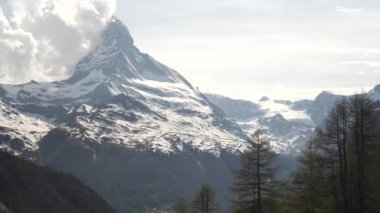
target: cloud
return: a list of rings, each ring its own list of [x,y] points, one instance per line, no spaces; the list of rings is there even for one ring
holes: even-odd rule
[[[349,14],[360,14],[364,13],[364,10],[359,8],[360,9],[356,8],[356,9],[341,7],[342,6],[338,6],[337,8],[336,6],[336,10],[338,13]]]
[[[0,83],[20,83],[32,80],[45,81],[50,81],[64,78],[71,74],[72,68],[80,57],[84,56],[96,43],[102,30],[110,19],[114,14],[117,0],[12,0],[5,6],[2,2],[0,10]]]
[[[361,65],[366,66],[370,68],[380,68],[380,62],[376,61],[347,61],[339,63],[342,65]]]
[[[348,8],[340,6],[338,6],[337,8],[336,6],[336,11],[341,14],[352,15],[357,15],[374,16],[380,16],[380,11],[378,10],[374,10],[359,8]]]

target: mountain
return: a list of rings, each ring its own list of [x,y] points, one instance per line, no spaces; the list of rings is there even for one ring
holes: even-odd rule
[[[305,142],[313,131],[315,123],[307,112],[311,107],[313,103],[312,101],[305,100],[294,102],[282,100],[272,100],[267,97],[261,98],[259,102],[255,103],[244,100],[236,100],[218,95],[210,94],[206,94],[208,99],[223,110],[227,115],[237,121],[243,130],[244,129],[248,134],[252,134],[259,127],[265,130],[266,135],[270,137],[272,141],[272,147],[277,153],[290,154],[297,154],[303,147]]]
[[[180,74],[138,50],[128,30],[121,22],[114,18],[103,32],[99,45],[78,62],[71,77],[66,80],[46,83],[33,81],[20,85],[0,85],[0,147],[12,153],[29,159],[54,169],[72,174],[91,187],[119,212],[142,212],[149,208],[171,206],[180,195],[190,200],[201,185],[207,182],[215,188],[220,212],[230,212],[229,205],[225,200],[229,195],[233,176],[231,171],[239,165],[239,155],[245,148],[248,131],[260,124],[268,127],[270,136],[277,137],[276,151],[280,153],[297,153],[303,143],[314,127],[319,114],[323,115],[328,107],[318,110],[323,103],[330,103],[327,95],[321,97],[320,103],[306,100],[297,102],[281,101],[273,101],[266,97],[256,104],[251,102],[215,97],[220,103],[198,91]],[[228,102],[230,106],[224,107],[222,103]],[[242,107],[234,110],[234,106]]]
[[[115,212],[108,204],[93,191],[86,186],[76,178],[71,175],[60,173],[31,163],[0,150],[0,212],[25,212],[32,213],[68,212],[93,213],[98,212],[100,213]]]
[[[272,142],[272,146],[277,153],[288,154],[297,154],[304,148],[304,144],[310,137],[314,131],[315,127],[322,125],[329,113],[333,105],[344,96],[331,93],[323,90],[314,100],[302,100],[293,102],[286,100],[272,100],[267,97],[263,97],[256,103],[250,101],[234,99],[214,94],[206,94],[207,98],[213,103],[220,108],[231,118],[238,122],[240,126],[248,135],[253,133],[259,127],[265,130],[267,136],[271,138]],[[380,99],[380,84],[368,93],[369,97],[375,102],[375,107],[378,107]]]
[[[28,158],[55,169],[73,174],[93,188],[120,212],[142,211],[146,207],[157,207],[161,205],[172,205],[178,196],[191,197],[202,183],[212,183],[218,192],[222,204],[229,193],[228,187],[232,179],[231,169],[238,165],[238,154],[245,149],[246,135],[236,122],[229,118],[177,72],[158,62],[148,55],[140,52],[134,45],[133,39],[125,26],[115,17],[103,32],[99,45],[78,62],[71,77],[66,80],[46,83],[33,81],[20,85],[0,85],[0,119],[1,123],[0,146],[15,154]],[[223,204],[220,211],[227,211],[227,204]]]
[[[318,125],[322,124],[329,113],[332,107],[340,98],[344,97],[344,96],[331,93],[331,92],[324,91],[318,95],[312,103],[312,104],[307,110],[307,114],[309,114],[310,115],[312,120]]]
[[[371,98],[372,99],[376,101],[380,101],[380,85],[377,85],[376,87],[369,92],[369,94]]]
[[[206,96],[211,102],[217,106],[219,106],[229,117],[234,119],[237,120],[244,120],[249,119],[255,117],[264,115],[264,111],[260,110],[260,105],[249,101],[243,100],[238,100],[230,98],[215,94],[206,94]]]
[[[5,149],[9,151],[15,155],[29,155],[34,153],[38,148],[37,140],[38,141],[53,128],[53,125],[37,116],[31,116],[30,114],[21,112],[17,107],[2,99],[0,102],[0,149]]]
[[[29,138],[23,139],[30,149],[36,149],[36,142],[49,130],[58,128],[71,134],[75,137],[82,138],[97,143],[115,143],[129,148],[146,149],[167,153],[182,151],[185,144],[195,149],[212,153],[218,155],[223,149],[232,152],[237,152],[243,148],[245,135],[237,125],[226,117],[222,111],[215,107],[199,92],[177,72],[161,64],[148,55],[141,53],[133,44],[133,40],[125,26],[115,18],[103,33],[101,44],[87,56],[80,60],[75,69],[74,75],[68,80],[50,83],[42,83],[32,82],[22,85],[1,85],[0,89],[3,99],[9,104],[1,103],[2,108],[9,108],[13,117],[5,116],[4,120],[22,120],[24,125],[5,124],[11,138],[19,138],[23,135]],[[29,129],[37,126],[38,135]],[[24,124],[23,115],[28,115]],[[209,131],[199,131],[205,129]]]

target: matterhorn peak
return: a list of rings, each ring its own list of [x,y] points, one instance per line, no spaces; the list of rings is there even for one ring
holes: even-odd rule
[[[121,21],[116,18],[113,18],[104,30],[102,34],[101,40],[98,46],[78,63],[75,69],[74,76],[68,81],[75,83],[86,78],[92,73],[97,72],[112,82],[119,82],[123,81],[123,84],[127,84],[126,81],[129,82],[137,80],[146,80],[170,83],[183,83],[190,87],[192,86],[178,73],[155,60],[148,55],[140,52],[138,48],[133,45],[133,40],[126,26]]]
[[[115,17],[113,17],[109,22],[102,34],[102,42],[106,45],[114,45],[120,47],[118,48],[123,47],[127,48],[133,46],[134,42],[132,37],[127,27],[120,20]]]

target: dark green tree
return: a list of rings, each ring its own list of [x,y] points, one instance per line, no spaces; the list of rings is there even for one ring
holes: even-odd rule
[[[270,142],[268,138],[263,136],[263,130],[258,130],[252,135],[252,139],[248,141],[247,151],[241,154],[240,169],[235,172],[235,181],[231,191],[235,194],[235,199],[232,199],[236,209],[241,212],[252,212],[262,213],[264,200],[268,201],[268,198],[272,197],[273,193],[273,188],[275,171],[273,166],[273,162],[275,155],[270,146]]]
[[[207,185],[202,185],[202,186],[199,191],[196,195],[192,203],[192,212],[195,213],[209,213],[216,212],[215,193],[211,186]]]

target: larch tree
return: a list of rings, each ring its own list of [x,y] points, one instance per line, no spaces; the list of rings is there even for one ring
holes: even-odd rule
[[[263,212],[263,200],[273,196],[273,189],[275,170],[274,171],[273,161],[275,157],[275,153],[271,149],[269,139],[263,135],[263,130],[257,130],[248,141],[248,146],[246,151],[241,154],[240,167],[235,173],[235,181],[231,191],[235,194],[235,199],[232,199],[236,209],[242,212],[261,213]]]
[[[319,156],[316,148],[317,140],[313,138],[308,141],[298,160],[299,164],[297,170],[294,175],[293,180],[293,184],[292,191],[298,194],[296,207],[306,213],[312,213],[316,212],[318,202],[321,196],[321,190],[319,182],[321,175],[321,168]]]
[[[211,186],[207,185],[203,185],[198,192],[195,197],[192,203],[192,212],[195,213],[209,213],[216,212],[217,207],[215,201],[215,193]]]

